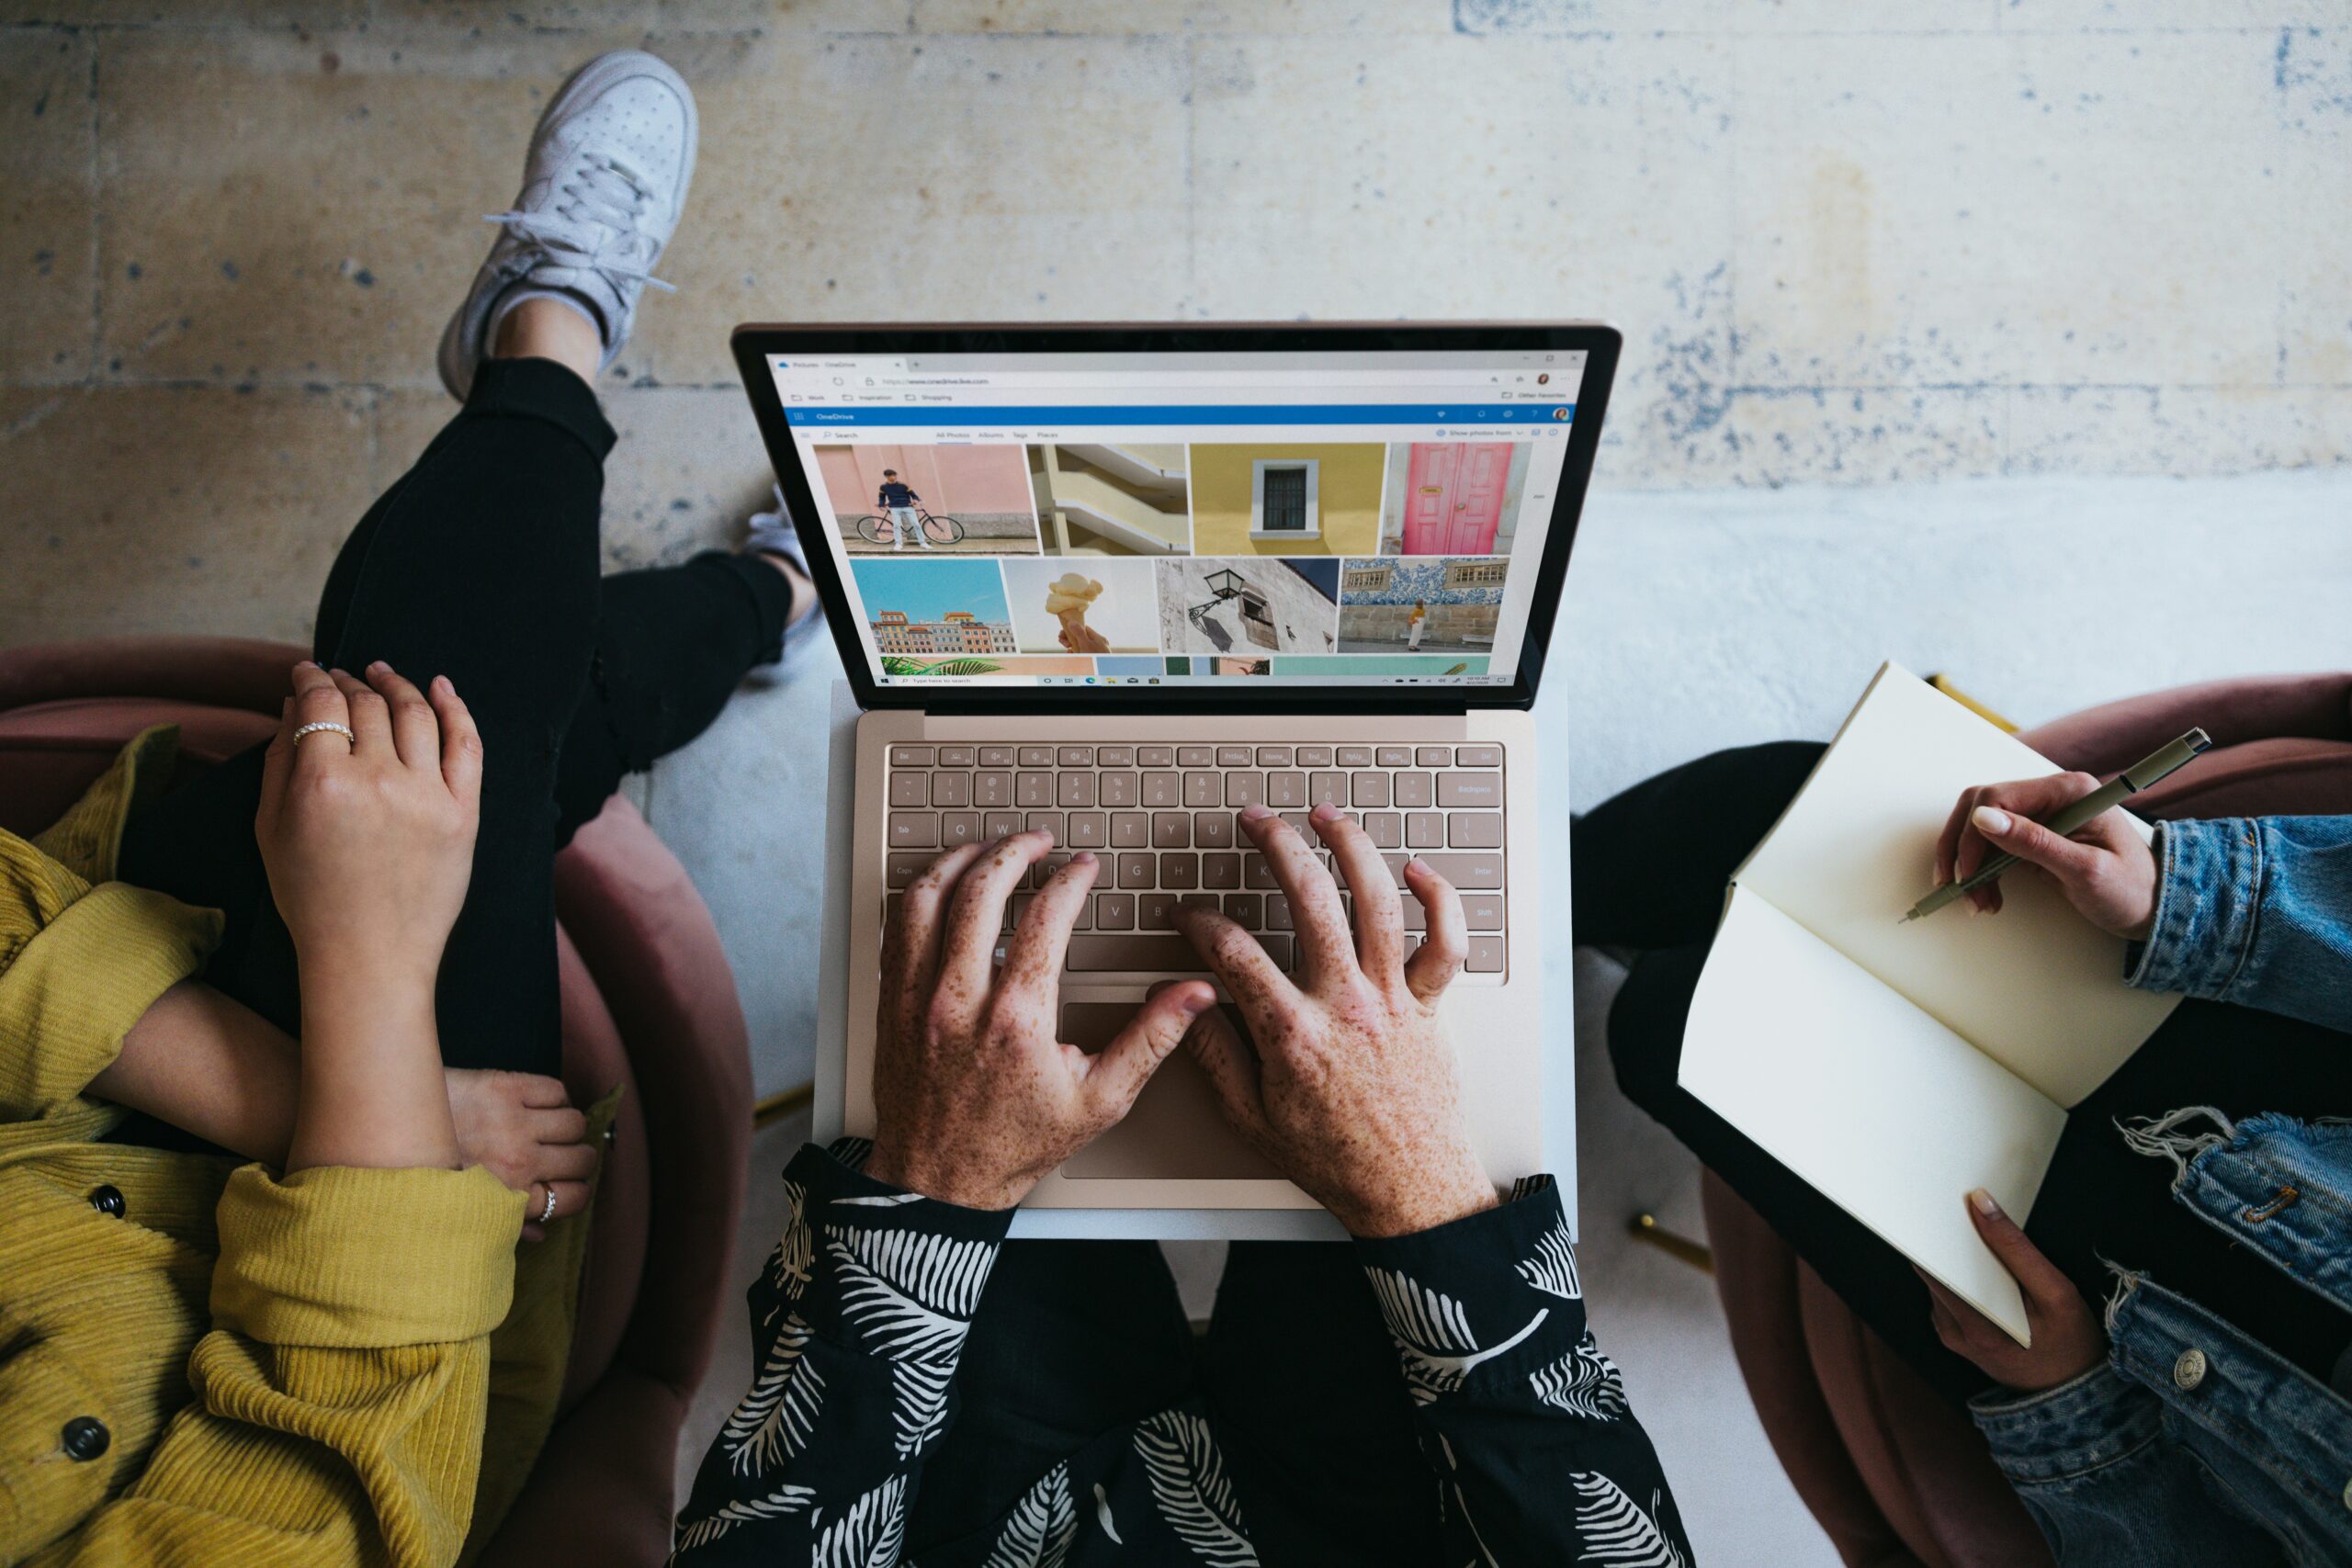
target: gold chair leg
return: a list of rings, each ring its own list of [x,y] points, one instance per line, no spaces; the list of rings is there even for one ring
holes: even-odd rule
[[[1945,674],[1938,673],[1927,678],[1929,685],[2007,733],[2018,733],[2019,726],[1963,691]]]
[[[1653,1214],[1643,1211],[1632,1216],[1627,1224],[1628,1234],[1637,1240],[1659,1248],[1670,1256],[1702,1272],[1713,1276],[1714,1267],[1711,1250],[1705,1245],[1664,1228]]]
[[[813,1083],[801,1085],[765,1097],[756,1101],[752,1110],[752,1122],[754,1132],[763,1130],[810,1103],[813,1099]]]

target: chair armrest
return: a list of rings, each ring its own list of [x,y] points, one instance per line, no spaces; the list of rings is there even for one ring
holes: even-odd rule
[[[260,639],[184,636],[134,636],[25,645],[0,650],[0,712],[48,701],[131,695],[260,712],[275,718],[290,689],[288,667],[311,653],[304,645]]]
[[[2192,727],[2204,727],[2219,749],[2257,740],[2290,738],[2352,741],[2352,672],[2243,677],[2187,685],[2098,705],[2023,731],[2018,739],[2063,767],[2104,775],[2121,770]]]
[[[620,1360],[690,1396],[707,1371],[724,1311],[737,1300],[731,1287],[732,1251],[748,1183],[752,1090],[747,1029],[732,975],[712,919],[684,869],[629,804],[616,795],[556,860],[554,893],[559,919],[594,978],[631,1056],[650,1162],[650,1226],[643,1269],[647,1283],[617,1350]]]
[[[632,1369],[616,1365],[551,1434],[526,1484],[475,1562],[475,1568],[568,1568],[581,1562],[655,1567],[669,1554],[673,1519],[676,1451],[688,1404],[677,1391]]]

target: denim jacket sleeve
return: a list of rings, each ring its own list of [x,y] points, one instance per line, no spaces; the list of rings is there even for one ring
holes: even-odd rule
[[[2197,1460],[2165,1434],[2158,1396],[2103,1362],[2064,1384],[2034,1393],[1999,1391],[1973,1399],[1970,1413],[1988,1441],[1993,1459],[2048,1541],[2059,1568],[2138,1568],[2151,1562],[2201,1562],[2256,1565],[2278,1562],[2277,1542],[2213,1503]]]
[[[2161,865],[2156,913],[2151,935],[2134,954],[2127,979],[2135,987],[2254,1007],[2339,1030],[2352,1030],[2352,815],[2171,821],[2158,826],[2155,845]]]

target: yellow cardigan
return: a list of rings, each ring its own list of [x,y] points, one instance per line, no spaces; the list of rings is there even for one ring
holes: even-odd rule
[[[67,817],[33,842],[0,831],[0,1564],[448,1564],[471,1557],[514,1500],[553,1421],[588,1225],[573,1218],[515,1259],[526,1200],[485,1170],[314,1168],[288,1176],[224,1158],[98,1142],[126,1113],[82,1094],[144,1010],[170,986],[198,972],[220,936],[220,916],[110,879],[124,820],[168,776],[177,734],[168,728],[141,734]]]

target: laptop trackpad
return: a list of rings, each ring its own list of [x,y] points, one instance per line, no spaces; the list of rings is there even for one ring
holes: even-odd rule
[[[1255,1151],[1225,1121],[1208,1080],[1190,1054],[1180,1047],[1156,1072],[1125,1118],[1060,1168],[1062,1176],[1081,1179],[1279,1179],[1282,1173]],[[1067,1003],[1061,1008],[1061,1039],[1090,1053],[1097,1052],[1129,1023],[1141,1001]]]

